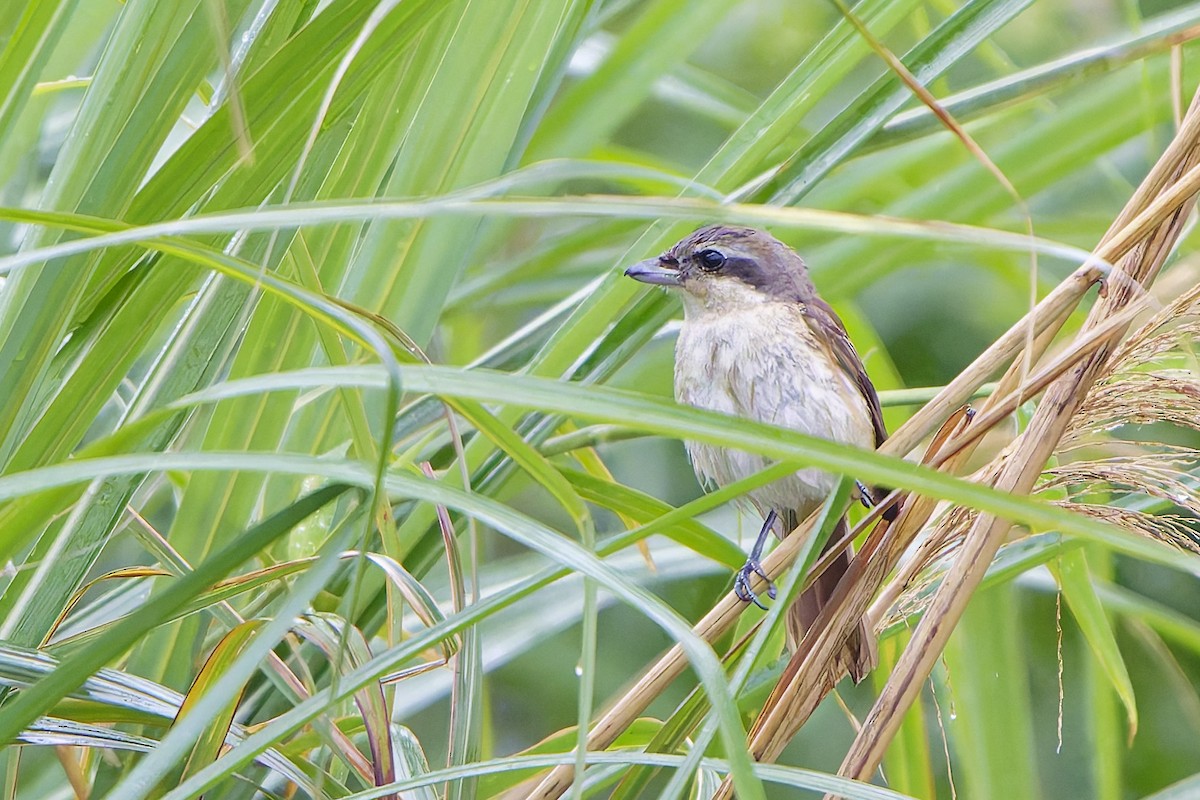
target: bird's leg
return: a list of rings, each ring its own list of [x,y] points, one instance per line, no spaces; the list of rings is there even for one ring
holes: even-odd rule
[[[771,509],[766,518],[745,565],[735,574],[734,593],[744,602],[752,602],[759,607],[765,610],[766,608],[751,587],[751,576],[756,574],[768,583],[767,594],[771,600],[776,599],[776,588],[763,570],[760,560],[767,539],[778,517],[775,511]]]
[[[855,480],[855,484],[859,493],[859,497],[860,501],[864,507],[870,509],[876,505],[876,501],[868,488],[860,480]]]

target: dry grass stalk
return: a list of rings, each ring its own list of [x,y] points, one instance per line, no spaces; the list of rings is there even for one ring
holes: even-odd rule
[[[1113,487],[1168,501],[1189,511],[1195,516],[1200,516],[1200,497],[1193,479],[1188,475],[1187,468],[1195,464],[1195,451],[1183,448],[1170,448],[1165,451],[1074,462],[1059,465],[1045,472],[1047,479],[1038,490],[1065,489],[1071,502],[1085,502],[1085,497],[1109,492]]]
[[[1061,463],[1044,471],[1035,493],[1047,495],[1066,493],[1066,500],[1055,501],[1056,505],[1119,526],[1183,550],[1200,551],[1200,535],[1178,515],[1144,513],[1134,508],[1112,507],[1112,493],[1135,494],[1170,502],[1200,517],[1200,486],[1190,473],[1200,457],[1196,449],[1155,443],[1142,436],[1135,443],[1111,439],[1113,428],[1158,423],[1200,430],[1200,381],[1193,370],[1145,370],[1156,361],[1191,344],[1200,328],[1200,285],[1183,294],[1126,339],[1114,353],[1104,376],[1098,380],[1075,415],[1055,454]],[[869,614],[877,630],[920,612],[929,603],[929,586],[939,580],[949,560],[978,515],[972,508],[950,507],[880,593]],[[990,485],[1006,457],[1003,453],[970,478]]]
[[[1085,357],[1100,347],[1111,343],[1143,308],[1140,300],[1079,338],[1071,348],[1014,388],[1010,388],[1023,368],[1016,362],[988,400],[972,426],[947,445],[933,462],[933,466],[940,466],[944,461],[967,445],[973,443],[1010,415],[1020,404],[1042,392],[1052,382],[1060,377]],[[1036,340],[1033,349],[1040,350]]]
[[[974,424],[941,449],[946,458],[935,462],[943,471],[948,467],[943,462],[968,447],[973,451],[984,435],[1003,420],[1025,400],[1041,392],[1050,381],[1058,377],[1078,360],[1069,353],[1022,382],[1027,367],[1038,361],[1049,349],[1066,317],[1062,316],[1036,336],[1024,356],[1014,360],[990,397],[986,400]],[[930,567],[942,561],[961,540],[976,518],[977,512],[970,508],[952,506],[938,515],[938,520],[922,538],[919,531],[911,532],[914,539],[921,538],[915,552],[904,561],[891,579],[883,586],[868,613],[874,629],[879,630],[888,623],[890,611],[916,596],[928,601],[922,592],[932,580]],[[968,479],[987,485],[992,484],[1004,462],[1006,449]],[[1081,356],[1091,349],[1071,348]]]
[[[920,549],[904,564],[902,569],[884,588],[868,613],[873,631],[881,632],[899,624],[907,624],[924,613],[932,600],[932,588],[941,580],[978,515],[975,510],[955,508],[941,520],[927,539],[923,540]],[[1059,500],[1053,505],[1124,529],[1148,539],[1152,539],[1181,550],[1200,553],[1200,540],[1188,521],[1194,519],[1173,514],[1149,513],[1137,509],[1105,504]],[[1025,537],[1017,537],[1007,541],[1011,543]]]
[[[1063,451],[1106,437],[1112,429],[1126,425],[1145,425],[1164,422],[1174,426],[1200,430],[1200,380],[1193,369],[1146,368],[1172,354],[1190,365],[1196,363],[1192,344],[1200,333],[1200,285],[1185,293],[1145,324],[1114,353],[1111,367],[1089,394],[1064,439]]]
[[[1200,165],[1187,173],[1188,181],[1186,185],[1173,184],[1171,194],[1162,194],[1167,185],[1165,175],[1149,174],[1101,240],[1091,259],[1065,279],[1028,313],[946,386],[939,394],[905,422],[881,448],[881,452],[905,455],[955,410],[966,402],[975,390],[1000,368],[1007,364],[1032,335],[1043,344],[1035,344],[1032,361],[1038,357],[1077,304],[1093,285],[1107,276],[1114,281],[1123,281],[1123,273],[1111,274],[1111,264],[1126,255],[1153,227],[1161,224],[1197,191],[1196,185],[1200,183]],[[1158,163],[1173,163],[1178,156],[1175,148],[1180,139],[1190,135],[1185,128]]]
[[[839,772],[845,776],[866,780],[878,766],[907,709],[916,698],[970,598],[1012,524],[989,514],[980,514],[969,532],[959,555],[930,604],[878,700],[867,717]],[[1169,195],[1179,205],[1120,261],[1120,271],[1142,288],[1153,281],[1182,228],[1195,188],[1184,194],[1173,189],[1153,193],[1144,185],[1166,187],[1181,176],[1194,177],[1200,134],[1200,109],[1195,98],[1179,133],[1122,216],[1142,226],[1147,211],[1163,209],[1162,199]],[[1103,375],[1113,347],[1105,344],[1054,383],[1047,391],[1030,424],[997,477],[995,487],[1013,493],[1028,494],[1095,381]],[[1137,293],[1132,283],[1108,281],[1106,294],[1097,302],[1084,325],[1085,334],[1128,305]],[[1134,201],[1144,203],[1151,197],[1157,198],[1139,215]]]
[[[901,425],[880,448],[880,452],[901,456],[906,455],[946,419],[971,398],[974,392],[994,374],[1008,363],[1027,341],[1031,330],[1038,338],[1045,332],[1055,333],[1092,286],[1103,279],[1107,271],[1099,262],[1089,262],[1075,271],[1057,286],[1031,311],[1011,327],[982,354],[939,392],[937,396]]]
[[[1043,473],[1044,480],[1035,491],[1040,495],[1065,490],[1069,498],[1055,503],[1061,507],[1115,524],[1178,548],[1195,552],[1200,544],[1197,533],[1178,516],[1145,513],[1132,508],[1112,508],[1107,501],[1114,489],[1170,501],[1200,516],[1200,492],[1189,472],[1200,455],[1195,449],[1161,445],[1155,453],[1143,435],[1137,442],[1124,444],[1111,439],[1111,430],[1125,426],[1159,423],[1200,430],[1200,381],[1195,370],[1148,369],[1168,356],[1182,357],[1190,364],[1196,361],[1191,345],[1200,333],[1200,285],[1182,293],[1117,347],[1103,376],[1097,381],[1071,422],[1055,454],[1063,462]],[[971,508],[950,507],[880,593],[869,613],[877,630],[921,612],[930,599],[929,587],[942,577],[949,560],[978,515]],[[1149,293],[1087,335],[1094,340],[1151,301]],[[978,417],[976,436],[1015,404],[1007,399]],[[1046,384],[1043,374],[1062,370],[1046,367],[1028,381],[1012,399],[1038,391]],[[969,479],[990,485],[1004,460],[1001,455]],[[1089,495],[1103,495],[1104,505],[1086,501]],[[1095,456],[1096,445],[1103,446],[1104,457]]]
[[[1069,447],[1080,445],[1103,433],[1124,425],[1147,425],[1162,421],[1178,427],[1197,429],[1200,418],[1200,388],[1192,371],[1172,370],[1124,375],[1120,380],[1104,384],[1099,391],[1090,396],[1078,422],[1069,432],[1070,437],[1065,444]]]
[[[1156,539],[1172,546],[1196,552],[1200,550],[1200,545],[1193,530],[1188,523],[1188,519],[1177,515],[1161,514],[1152,515],[1133,509],[1112,506],[1081,503],[1059,502],[1060,506],[1090,517],[1122,526],[1149,538]]]
[[[1026,399],[1038,394],[1080,359],[1108,341],[1120,325],[1128,323],[1139,310],[1137,303],[1131,306],[1088,333],[1069,351],[1038,371],[1014,390],[1005,393],[1003,381],[973,425],[944,448],[934,464],[940,467],[946,459],[960,452],[964,447],[978,443],[986,433],[1006,418]],[[914,585],[920,582],[917,578],[932,566],[945,560],[959,544],[977,517],[974,509],[954,506],[947,509],[934,526],[920,540],[915,551],[882,589],[869,614],[877,625]],[[1003,452],[969,478],[974,482],[992,486],[1006,458]],[[1039,353],[1044,352],[1054,331],[1047,330],[1033,348]],[[1015,362],[1006,379],[1009,383],[1020,372]]]
[[[868,612],[876,630],[881,630],[881,621],[888,617],[894,607],[904,604],[906,600],[928,582],[928,575],[936,565],[941,564],[956,548],[977,517],[977,511],[969,507],[938,505],[942,507],[931,516],[937,519],[932,523],[927,523],[927,529],[918,533],[916,546],[902,562],[892,578],[883,586]],[[977,474],[969,479],[990,483],[990,479]],[[999,461],[992,461],[989,466],[995,465],[998,471]]]

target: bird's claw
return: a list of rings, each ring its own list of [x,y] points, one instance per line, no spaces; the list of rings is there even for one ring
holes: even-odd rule
[[[854,481],[859,494],[859,499],[863,506],[869,509],[875,506],[876,502],[872,494],[865,484],[858,480]]]
[[[767,582],[767,596],[774,601],[776,597],[776,589],[758,561],[750,558],[743,567],[735,574],[734,591],[738,598],[745,602],[751,602],[763,610],[767,608],[760,600],[758,594],[751,589],[751,579],[753,575],[757,575]]]

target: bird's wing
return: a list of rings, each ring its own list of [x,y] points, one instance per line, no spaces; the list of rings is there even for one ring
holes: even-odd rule
[[[870,414],[875,434],[875,447],[879,446],[888,438],[877,393],[840,319],[829,304],[819,297],[813,295],[803,303],[803,315],[814,333],[817,341],[825,345],[834,361],[853,381],[863,396]]]

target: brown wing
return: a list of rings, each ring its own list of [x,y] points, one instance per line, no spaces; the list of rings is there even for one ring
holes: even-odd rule
[[[868,407],[875,433],[875,446],[878,447],[888,438],[877,393],[840,319],[828,303],[814,295],[804,302],[804,315],[820,342],[827,346],[834,360],[852,379],[860,391]]]

